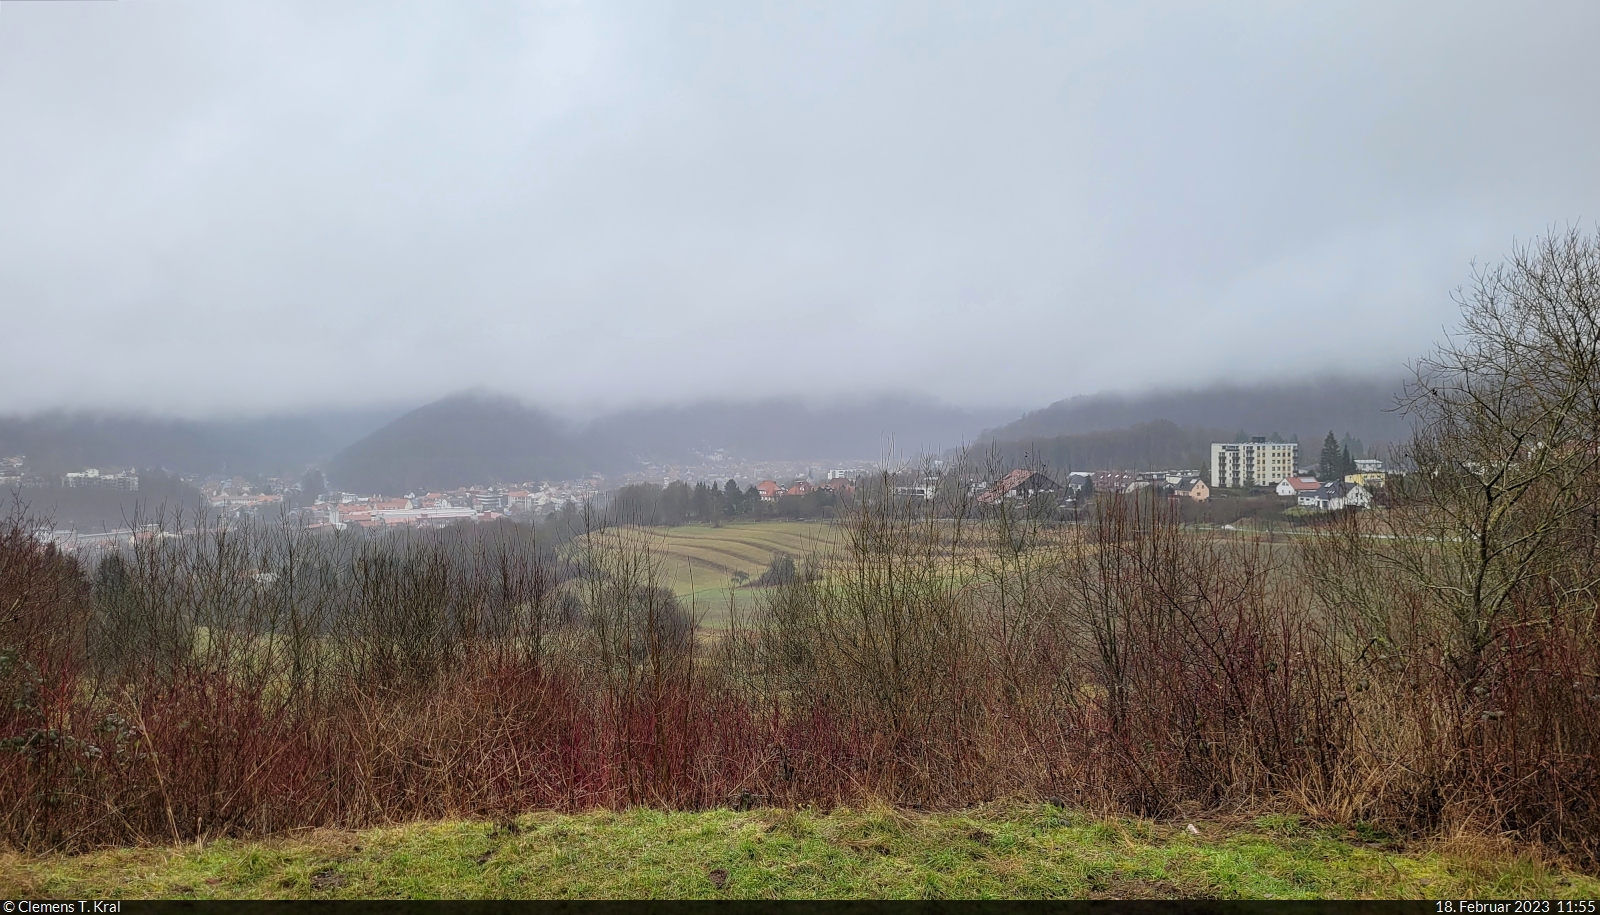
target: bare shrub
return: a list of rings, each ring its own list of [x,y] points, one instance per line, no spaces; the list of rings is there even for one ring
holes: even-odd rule
[[[1426,829],[1452,823],[1541,839],[1593,861],[1600,852],[1600,672],[1595,613],[1600,599],[1600,511],[1600,238],[1569,230],[1518,248],[1504,264],[1479,272],[1460,300],[1463,321],[1433,354],[1420,361],[1400,405],[1413,418],[1415,434],[1403,452],[1406,474],[1391,487],[1385,510],[1327,525],[1303,558],[1327,617],[1341,627],[1369,690],[1362,715],[1367,756],[1385,777],[1373,779],[1373,803],[1388,815]]]

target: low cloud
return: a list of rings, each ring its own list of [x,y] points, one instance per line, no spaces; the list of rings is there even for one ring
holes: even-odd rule
[[[1041,4],[837,7],[484,5],[432,7],[219,4],[5,4],[0,30],[0,382],[9,410],[94,407],[208,415],[425,400],[473,385],[595,411],[632,402],[915,391],[967,406],[1033,406],[1079,392],[1240,378],[1256,381],[1334,371],[1392,374],[1453,318],[1448,291],[1524,237],[1600,214],[1588,59],[1600,6],[1575,2],[1516,6],[1465,4],[1254,5],[1227,9]]]

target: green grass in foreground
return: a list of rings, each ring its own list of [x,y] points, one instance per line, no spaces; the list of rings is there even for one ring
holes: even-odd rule
[[[1502,848],[1455,843],[1396,850],[1361,842],[1357,835],[1303,826],[1291,817],[1265,817],[1241,828],[1202,823],[1197,837],[1178,825],[1088,817],[1044,806],[987,809],[948,814],[916,814],[882,808],[821,813],[774,810],[677,813],[645,809],[572,815],[531,813],[508,825],[474,822],[429,823],[359,832],[320,831],[289,839],[107,850],[78,856],[0,855],[0,895],[9,898],[323,898],[689,897],[770,898],[1172,897],[1279,898],[1316,897],[1529,898],[1600,898],[1600,882]]]

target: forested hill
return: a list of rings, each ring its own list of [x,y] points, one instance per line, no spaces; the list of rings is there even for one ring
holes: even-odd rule
[[[1407,431],[1405,419],[1392,409],[1401,384],[1398,380],[1327,379],[1282,383],[1264,382],[1247,385],[1221,384],[1192,389],[1131,394],[1109,393],[1075,396],[1026,414],[1018,420],[984,432],[983,441],[1029,443],[1065,436],[1081,439],[1089,433],[1106,432],[1165,421],[1185,429],[1224,430],[1227,437],[1215,440],[1232,441],[1238,432],[1289,439],[1297,436],[1302,443],[1317,442],[1329,431],[1353,436],[1369,443],[1403,441]],[[1173,438],[1170,431],[1156,436],[1163,441]]]
[[[477,484],[572,478],[610,468],[615,462],[611,456],[589,452],[582,441],[553,416],[507,397],[473,393],[449,396],[409,412],[339,453],[327,466],[327,484],[335,490],[384,493],[394,495]]]
[[[1196,469],[1207,467],[1211,442],[1234,440],[1234,435],[1217,428],[1185,428],[1166,420],[1157,420],[1123,429],[1107,430],[1018,441],[992,442],[974,451],[977,461],[992,461],[1003,467],[1036,467],[1052,473],[1117,469],[1123,470]]]

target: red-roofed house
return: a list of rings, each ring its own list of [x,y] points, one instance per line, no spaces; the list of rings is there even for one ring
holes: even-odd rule
[[[763,501],[775,501],[783,490],[775,481],[769,480],[765,480],[758,483],[755,487],[760,494]]]
[[[1025,499],[1044,493],[1060,492],[1061,486],[1039,472],[1022,469],[1013,471],[993,487],[978,497],[978,502],[986,504],[997,504],[1006,498]]]
[[[1129,485],[1137,481],[1137,475],[1124,471],[1094,471],[1091,475],[1094,492],[1119,493],[1126,491]]]

